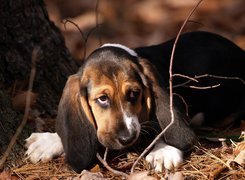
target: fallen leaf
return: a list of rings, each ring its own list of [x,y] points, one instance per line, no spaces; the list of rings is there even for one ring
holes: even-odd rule
[[[0,172],[0,180],[14,180],[19,179],[17,177],[10,175],[12,174],[11,171],[3,170],[4,171]]]
[[[147,171],[143,171],[141,172],[137,172],[130,175],[129,176],[127,179],[128,180],[157,180],[157,178],[147,175],[150,173]]]
[[[240,151],[240,152],[236,157],[234,160],[235,162],[242,166],[244,166],[245,164],[245,150],[244,150]]]
[[[80,177],[80,180],[89,180],[93,179],[100,180],[105,180],[108,178],[104,178],[101,172],[92,172],[85,170],[83,170],[79,177]]]
[[[183,174],[181,173],[183,172],[174,172],[176,173],[172,173],[168,175],[168,179],[171,180],[183,180],[184,178]]]
[[[26,103],[26,97],[28,93],[26,92],[28,91],[23,91],[25,92],[22,92],[13,97],[12,100],[13,109],[23,112],[24,112]],[[31,98],[30,107],[33,107],[35,105],[38,94],[36,93],[31,92],[30,94]]]
[[[235,149],[234,150],[234,154],[237,155],[242,151],[245,150],[245,141],[238,143]]]
[[[96,164],[92,169],[91,167],[90,172],[94,173],[99,172],[101,172],[101,170],[98,164]]]

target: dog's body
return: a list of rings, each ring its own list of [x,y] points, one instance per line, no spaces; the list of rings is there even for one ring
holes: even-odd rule
[[[160,45],[148,47],[143,47],[132,50],[122,45],[108,44],[94,51],[87,59],[77,74],[69,77],[59,105],[57,121],[57,133],[45,134],[56,145],[52,152],[45,149],[43,144],[44,134],[33,134],[27,141],[28,149],[27,153],[32,161],[51,159],[55,155],[59,155],[64,151],[68,163],[78,172],[90,165],[94,158],[97,151],[98,143],[111,149],[121,149],[130,146],[138,139],[142,124],[152,121],[158,122],[162,129],[166,127],[170,121],[168,86],[169,78],[169,61],[173,43],[173,39]],[[202,113],[203,124],[213,125],[228,117],[240,119],[245,117],[245,86],[240,79],[245,79],[245,55],[244,51],[229,41],[217,35],[204,32],[193,32],[181,36],[176,49],[172,73],[192,77],[209,74],[209,77],[198,78],[199,82],[191,82],[187,84],[188,79],[181,77],[174,77],[174,90],[179,96],[174,96],[174,110],[175,122],[166,132],[146,159],[157,171],[162,171],[163,165],[169,169],[178,165],[182,162],[183,152],[189,151],[196,141],[195,135],[187,124],[188,119]],[[185,103],[187,104],[190,118],[187,114]],[[192,89],[192,87],[197,85],[200,89]],[[180,96],[185,99],[184,103]],[[218,83],[218,87],[214,88]]]
[[[225,118],[232,117],[239,121],[241,119],[245,117],[245,85],[243,80],[245,80],[245,55],[244,51],[228,40],[220,36],[206,32],[195,32],[191,33],[186,33],[179,41],[176,48],[176,52],[174,56],[173,74],[179,74],[191,77],[206,75],[211,75],[200,78],[196,78],[198,82],[191,81],[191,83],[183,84],[189,80],[187,78],[179,77],[174,77],[174,92],[182,96],[188,106],[189,114],[191,118],[198,113],[203,113],[205,118],[202,125],[213,126],[219,126]],[[149,61],[156,66],[163,78],[164,87],[168,87],[169,77],[168,71],[169,69],[169,62],[174,40],[171,40],[160,45],[147,47],[138,48],[134,50],[142,57],[151,60]],[[218,85],[220,87],[213,88],[211,87]],[[194,86],[197,88],[187,88]]]

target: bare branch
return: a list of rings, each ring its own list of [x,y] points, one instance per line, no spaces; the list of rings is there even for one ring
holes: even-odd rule
[[[131,169],[131,175],[133,172],[135,167],[139,161],[154,145],[168,129],[174,122],[173,102],[173,93],[172,82],[173,76],[172,72],[173,60],[176,47],[176,45],[180,36],[181,33],[187,22],[190,18],[196,9],[202,1],[203,0],[199,0],[199,1],[195,7],[192,10],[185,20],[178,33],[173,46],[171,56],[169,68],[169,73],[170,77],[169,81],[170,89],[170,105],[171,121],[162,131],[151,143],[143,152],[138,158],[134,164],[133,165]]]
[[[21,123],[17,129],[8,146],[7,149],[4,154],[0,161],[0,169],[2,169],[4,165],[4,164],[8,157],[11,152],[12,148],[15,144],[17,140],[17,139],[21,133],[27,121],[28,116],[30,111],[31,95],[32,90],[33,86],[33,84],[36,72],[36,62],[38,58],[37,57],[40,50],[40,48],[38,47],[34,47],[32,54],[32,63],[30,76],[29,80],[29,84],[27,93],[26,98],[25,110],[23,118]]]
[[[213,75],[209,74],[197,75],[194,77],[190,77],[185,75],[179,74],[174,74],[173,77],[182,77],[188,79],[186,82],[179,84],[173,86],[173,88],[182,87],[186,87],[198,89],[205,89],[214,88],[220,86],[220,84],[209,86],[204,87],[192,86],[188,86],[188,82],[189,83],[193,81],[197,82],[197,83],[199,82],[198,79],[210,77],[209,78],[219,79],[228,80],[237,80],[241,82],[243,84],[245,84],[245,80],[241,79],[243,78],[237,77],[233,77],[221,76]]]
[[[184,97],[177,93],[173,93],[174,96],[176,96],[181,99],[181,100],[185,106],[186,116],[189,117],[189,114],[188,105],[185,100]]]
[[[196,79],[207,77],[209,77],[218,79],[233,80],[238,80],[242,83],[245,84],[245,80],[241,79],[243,78],[237,77],[232,77],[220,76],[208,74],[205,74],[197,76],[193,77]]]
[[[99,28],[99,24],[100,26],[99,21],[99,4],[100,0],[97,0],[96,3],[95,11],[96,15],[96,28],[100,29]],[[102,39],[100,31],[98,31],[99,43],[101,47],[102,45]]]
[[[68,22],[74,25],[79,31],[81,35],[84,42],[84,53],[83,51],[84,55],[83,53],[83,59],[85,59],[86,55],[86,43],[88,38],[85,34],[80,28],[77,24],[72,21],[68,19],[65,19],[63,23],[64,23],[64,27],[66,30],[66,25]]]
[[[108,148],[105,149],[104,158],[103,158],[105,162],[107,157],[108,152]]]
[[[128,177],[129,175],[123,172],[115,170],[116,169],[111,168],[105,160],[105,159],[102,158],[99,154],[98,152],[96,155],[96,156],[101,163],[105,166],[105,168],[114,174],[118,176],[121,176]]]
[[[66,25],[68,22],[74,25],[79,31],[82,37],[82,38],[84,45],[83,59],[87,58],[86,57],[87,45],[88,40],[90,36],[101,24],[97,24],[97,23],[96,21],[96,26],[89,31],[85,36],[85,34],[80,28],[77,24],[72,21],[68,19],[65,19],[63,23],[64,24],[64,28],[66,29]]]
[[[86,57],[87,45],[88,40],[90,36],[95,30],[100,28],[101,24],[99,24],[99,0],[97,0],[96,3],[95,11],[96,15],[95,20],[96,20],[96,24],[95,27],[90,30],[87,34],[86,36],[85,34],[80,28],[77,24],[72,21],[68,19],[65,19],[63,23],[64,23],[64,26],[66,30],[66,25],[68,22],[74,25],[79,31],[82,37],[83,43],[84,41],[84,46],[83,59],[87,58]],[[99,43],[101,47],[102,44],[102,39],[100,33],[100,31],[98,34],[99,38]]]
[[[215,88],[220,86],[220,84],[215,84],[217,85],[206,86],[202,87],[196,86],[188,86],[189,88],[196,89],[202,89],[200,90],[209,89]]]
[[[182,77],[190,80],[191,81],[198,82],[198,80],[192,77],[186,75],[178,74],[173,74],[172,77]]]

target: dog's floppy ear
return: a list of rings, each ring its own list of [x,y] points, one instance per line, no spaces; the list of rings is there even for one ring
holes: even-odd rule
[[[165,90],[164,83],[162,79],[160,74],[158,73],[156,69],[148,60],[140,58],[139,63],[142,67],[143,74],[146,78],[147,82],[148,92],[146,93],[150,94],[150,106],[148,106],[151,110],[152,119],[156,119],[163,130],[171,121],[171,116],[169,106],[169,94]],[[186,118],[187,118],[185,114],[183,114],[174,108],[175,119],[175,123],[168,129],[164,135],[164,139],[167,144],[172,145],[184,151],[188,151],[193,145],[196,141],[195,135],[185,122]],[[179,134],[183,135],[180,138]]]
[[[57,132],[61,138],[64,149],[66,156],[66,161],[72,166],[74,170],[78,172],[85,168],[87,168],[95,157],[97,149],[97,141],[96,130],[94,125],[93,116],[91,112],[90,108],[87,102],[86,82],[81,82],[81,76],[82,72],[69,77],[63,92],[59,105],[58,110],[58,114],[56,124]]]

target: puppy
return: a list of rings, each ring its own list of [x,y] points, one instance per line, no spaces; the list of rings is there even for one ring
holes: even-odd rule
[[[70,76],[64,89],[59,105],[56,127],[58,133],[33,133],[27,140],[27,154],[32,162],[46,161],[65,153],[67,163],[77,172],[88,167],[93,162],[99,144],[110,149],[124,149],[135,143],[140,134],[142,124],[155,121],[163,129],[170,123],[171,117],[169,109],[169,96],[168,91],[169,73],[169,62],[174,39],[155,46],[137,48],[133,50],[118,44],[106,44],[96,50],[89,56],[81,67],[77,74]],[[146,159],[155,170],[161,172],[164,168],[171,169],[183,162],[183,153],[191,150],[196,142],[196,136],[188,125],[189,119],[197,116],[201,117],[202,125],[213,125],[218,124],[227,117],[238,121],[245,117],[245,85],[241,79],[245,79],[245,55],[244,51],[228,40],[218,35],[206,32],[194,32],[183,34],[180,38],[176,50],[173,67],[173,73],[183,75],[174,78],[174,91],[179,95],[174,97],[174,112],[175,122],[166,132],[147,156]],[[197,77],[196,81],[192,81],[182,76]],[[210,76],[200,76],[206,74]]]

